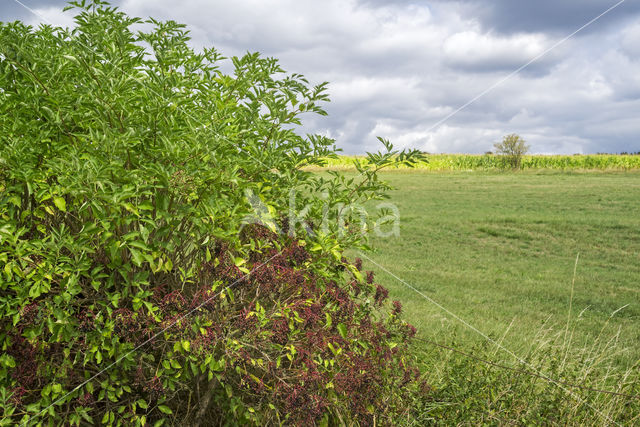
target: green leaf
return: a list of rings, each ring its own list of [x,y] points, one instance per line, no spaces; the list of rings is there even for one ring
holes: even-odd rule
[[[321,244],[319,243],[314,243],[309,250],[312,252],[317,252],[322,250],[323,248]]]
[[[347,337],[347,330],[346,326],[342,323],[338,323],[336,326],[337,329],[341,336],[346,339]]]
[[[19,207],[20,208],[22,204],[20,197],[19,197],[15,195],[13,196],[11,196],[8,200],[9,203],[11,203],[17,207]]]
[[[4,354],[0,357],[0,360],[2,360],[4,366],[11,367],[9,368],[14,368],[16,365],[15,360],[10,355]]]
[[[331,315],[327,312],[325,312],[326,321],[325,326],[325,327],[330,328],[332,325],[332,319]]]
[[[147,251],[151,251],[151,250],[144,242],[138,241],[131,241],[126,243],[130,246],[131,246]]]
[[[60,197],[55,197],[54,196],[53,201],[56,207],[60,210],[64,212],[66,212],[66,201],[64,198]]]
[[[173,412],[168,406],[164,405],[159,405],[158,408],[160,411],[166,414],[173,414]]]
[[[137,250],[130,247],[129,250],[131,254],[133,263],[138,266],[141,266],[144,260],[144,258],[142,254]]]

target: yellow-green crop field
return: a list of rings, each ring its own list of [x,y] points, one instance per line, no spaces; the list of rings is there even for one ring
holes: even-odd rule
[[[640,169],[640,155],[589,154],[591,155],[527,155],[522,157],[522,169],[584,170],[619,170]],[[426,156],[427,161],[419,163],[416,167],[420,169],[438,171],[491,170],[504,168],[504,159],[499,155],[441,154],[430,154]],[[327,169],[342,169],[347,170],[353,168],[353,161],[357,159],[364,161],[364,156],[341,156],[331,159],[327,159]]]

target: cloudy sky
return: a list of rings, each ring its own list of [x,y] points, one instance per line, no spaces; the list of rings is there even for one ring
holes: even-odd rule
[[[254,50],[280,59],[285,70],[304,74],[314,83],[328,81],[332,101],[327,108],[330,117],[308,118],[307,130],[329,134],[348,153],[358,153],[377,148],[376,135],[388,138],[401,147],[415,147],[431,152],[484,153],[507,132],[523,135],[537,153],[580,153],[640,151],[640,0],[463,0],[459,1],[305,0],[120,0],[111,2],[135,16],[177,20],[189,26],[195,47],[214,46],[227,57]],[[0,21],[22,20],[34,24],[46,21],[59,25],[72,25],[71,17],[62,13],[63,0],[0,0]]]

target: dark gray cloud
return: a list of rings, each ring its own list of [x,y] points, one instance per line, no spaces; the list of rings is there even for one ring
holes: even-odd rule
[[[434,0],[427,2],[423,2],[412,0],[362,0],[362,3],[378,7],[385,7],[392,3],[398,6],[404,6],[411,4],[437,3],[446,4],[451,7],[456,7],[459,13],[470,19],[477,19],[482,25],[485,30],[494,30],[507,33],[526,32],[552,32],[560,34],[570,34],[609,9],[614,8],[598,19],[598,26],[584,28],[582,32],[586,34],[592,32],[600,32],[604,28],[614,24],[618,25],[638,19],[640,11],[640,2],[633,0],[519,0]]]
[[[568,34],[576,30],[617,4],[621,0],[537,0],[533,1],[525,0],[495,0],[490,2],[477,0],[465,0],[473,6],[469,11],[476,14],[481,20],[486,28],[493,28],[502,32],[544,32],[553,31],[564,34]],[[604,28],[614,24],[620,24],[637,18],[640,8],[640,2],[633,0],[626,0],[598,20],[597,26],[585,28],[584,33],[599,32]]]
[[[360,0],[326,0],[322,2],[301,2],[297,0],[238,0],[232,3],[203,0],[123,0],[114,2],[132,15],[176,20],[189,26],[195,47],[215,46],[227,56],[256,50],[279,59],[286,70],[305,74],[313,82],[328,81],[332,101],[327,107],[330,117],[308,117],[304,131],[316,131],[333,136],[346,152],[355,153],[377,148],[376,135],[387,137],[403,148],[411,146],[434,152],[485,152],[506,133],[517,132],[525,137],[536,152],[557,153],[640,151],[640,3],[630,0],[570,40],[557,45],[566,36],[616,3],[610,0],[565,0],[561,2],[518,0],[402,1]],[[11,0],[2,0],[0,20],[24,19],[33,24],[45,19],[67,26],[72,22],[69,14],[60,15],[62,1],[24,0],[27,5],[36,8],[40,17],[29,14]],[[533,62],[517,74],[512,73],[535,58]]]

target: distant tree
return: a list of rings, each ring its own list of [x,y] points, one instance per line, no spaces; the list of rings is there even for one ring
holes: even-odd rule
[[[512,169],[517,169],[521,167],[522,156],[528,152],[530,146],[526,145],[526,142],[523,138],[516,134],[510,134],[505,136],[501,142],[493,144],[496,152],[495,153],[503,156],[505,161],[505,165],[509,165]]]

